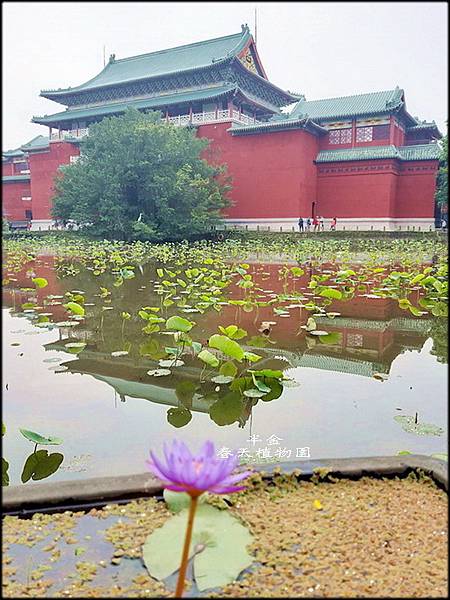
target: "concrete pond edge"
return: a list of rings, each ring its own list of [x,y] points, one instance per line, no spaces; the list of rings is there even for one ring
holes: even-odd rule
[[[25,514],[42,511],[68,509],[74,506],[82,510],[84,506],[96,505],[161,494],[163,489],[159,480],[148,472],[140,474],[90,478],[79,480],[40,483],[2,488],[2,505],[3,513]],[[327,469],[328,474],[336,477],[359,478],[365,476],[379,477],[398,476],[405,476],[412,471],[420,471],[429,476],[448,492],[448,465],[445,461],[428,456],[412,455],[352,458],[312,459],[253,466],[254,472],[260,472],[269,479],[273,477],[274,472],[291,473],[299,469],[298,479],[310,479],[318,469]]]

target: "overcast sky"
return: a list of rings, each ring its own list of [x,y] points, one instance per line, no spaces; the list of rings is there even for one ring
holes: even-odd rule
[[[103,45],[107,56],[114,52],[117,59],[235,33],[247,22],[254,35],[254,11],[257,7],[257,43],[258,51],[270,81],[282,88],[305,94],[308,100],[392,89],[397,85],[405,90],[407,109],[413,116],[435,121],[443,133],[447,116],[447,3],[443,2],[311,2],[160,2],[3,2],[3,150],[15,148],[39,134],[48,135],[47,127],[29,123],[33,115],[51,114],[63,110],[64,106],[39,97],[40,90],[79,85],[96,75],[103,67]]]

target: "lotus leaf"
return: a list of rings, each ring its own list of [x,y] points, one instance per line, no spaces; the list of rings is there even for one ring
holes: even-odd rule
[[[209,346],[220,351],[231,358],[238,360],[240,363],[244,357],[244,351],[238,343],[230,339],[226,336],[215,334],[209,340]]]
[[[29,430],[23,429],[19,429],[19,430],[25,438],[36,444],[45,445],[59,445],[64,441],[60,438],[54,437],[45,437],[35,432]]]
[[[62,454],[58,453],[53,453],[49,455],[47,450],[39,450],[32,453],[27,459],[24,465],[21,477],[22,483],[26,483],[31,477],[35,481],[43,479],[51,475],[56,472],[63,461],[64,458]]]
[[[198,548],[203,547],[202,551],[194,555],[194,575],[197,586],[200,591],[225,585],[234,581],[242,570],[250,566],[253,561],[246,548],[252,541],[252,537],[249,531],[233,516],[228,512],[209,505],[205,504],[198,506],[194,523],[189,556],[192,557]],[[151,534],[147,539],[143,548],[143,554],[144,562],[151,576],[159,580],[164,580],[178,569],[180,560],[179,551],[183,544],[187,520],[188,510],[184,509]]]

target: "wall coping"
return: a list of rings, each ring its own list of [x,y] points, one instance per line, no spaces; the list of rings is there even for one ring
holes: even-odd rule
[[[4,512],[37,512],[43,509],[57,509],[67,505],[99,504],[152,495],[161,494],[163,489],[159,480],[149,473],[108,477],[100,477],[51,483],[38,483],[20,486],[19,485],[3,488],[2,505]],[[297,469],[301,470],[300,479],[310,479],[316,468],[328,468],[330,474],[340,477],[359,478],[366,475],[376,477],[405,475],[415,469],[421,469],[443,488],[448,491],[448,466],[446,462],[429,456],[412,455],[372,457],[302,460],[255,466],[253,471],[263,473],[264,477],[272,478],[274,471],[280,470],[285,473],[290,473]]]

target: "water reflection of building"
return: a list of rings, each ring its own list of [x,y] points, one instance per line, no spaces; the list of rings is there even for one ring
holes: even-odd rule
[[[334,319],[315,317],[319,327],[332,334],[327,343],[307,335],[300,325],[304,324],[311,313],[301,308],[290,309],[290,318],[275,317],[271,305],[246,312],[234,306],[224,306],[220,313],[212,310],[202,314],[197,313],[190,316],[198,324],[193,332],[194,338],[206,342],[208,336],[218,331],[218,326],[237,323],[248,332],[248,339],[257,336],[265,347],[248,347],[270,360],[277,356],[284,356],[290,362],[280,361],[280,367],[299,366],[370,376],[377,372],[388,373],[394,359],[407,349],[420,349],[427,338],[430,320],[404,316],[410,314],[399,308],[397,300],[389,298],[367,298],[366,294],[358,293],[352,298],[342,301],[334,301],[327,309],[341,314]],[[53,315],[51,321],[66,321],[68,316],[59,299],[45,305],[47,295],[63,296],[66,291],[77,289],[86,291],[86,300],[95,302],[93,306],[86,306],[86,319],[73,327],[60,327],[60,340],[56,346],[62,350],[67,342],[80,340],[89,344],[80,356],[72,361],[72,367],[91,374],[142,384],[142,375],[152,367],[150,363],[136,370],[133,365],[143,361],[138,352],[135,357],[111,357],[111,352],[124,347],[120,321],[117,313],[123,310],[135,315],[141,307],[145,297],[139,291],[144,280],[155,279],[154,265],[145,265],[142,275],[128,281],[119,288],[111,288],[110,283],[94,277],[84,269],[73,277],[60,279],[55,272],[55,256],[41,257],[38,265],[30,262],[14,275],[3,289],[3,303],[17,313],[23,303],[31,299]],[[258,284],[258,299],[270,299],[270,294],[282,293],[284,281],[278,272],[286,263],[254,263],[249,268]],[[306,295],[313,292],[307,288],[313,275],[326,272],[333,273],[339,268],[332,263],[314,267],[311,262],[302,265],[306,273],[296,280],[289,279],[287,293],[299,290]],[[141,331],[142,323],[139,319],[126,323],[126,339],[135,345],[152,338],[162,352],[167,341],[163,336],[144,336]],[[94,297],[101,285],[107,285],[113,292],[115,311],[102,313],[102,301]],[[48,287],[26,292],[21,289],[30,286],[30,274],[33,269],[48,280]],[[276,322],[269,337],[265,339],[258,330],[263,320]],[[228,290],[234,298],[242,298],[245,291],[235,286]],[[148,291],[144,302],[159,302],[161,298],[148,296]],[[164,388],[167,384],[161,379],[154,384],[158,388]],[[122,374],[118,375],[119,359],[123,365]],[[140,388],[140,394],[145,395],[145,388]],[[413,297],[412,302],[416,304],[419,297]],[[109,363],[112,370],[104,370]],[[187,366],[183,376],[188,377]]]

